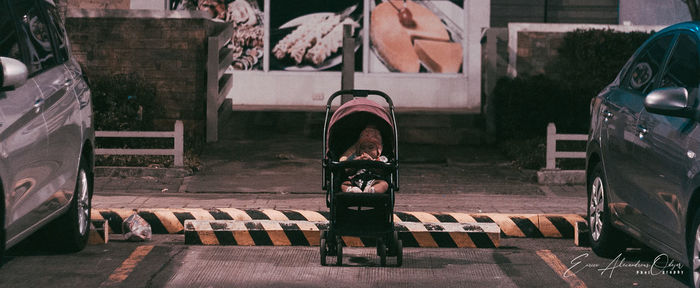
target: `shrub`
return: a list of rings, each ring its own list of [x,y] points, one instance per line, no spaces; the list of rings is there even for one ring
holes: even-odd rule
[[[579,29],[566,33],[558,50],[558,56],[548,65],[547,74],[556,79],[564,82],[571,87],[574,92],[573,97],[581,97],[589,99],[594,96],[614,79],[619,71],[636,50],[652,34],[641,32],[618,32],[610,30],[586,30]]]
[[[501,142],[500,146],[520,167],[536,169],[544,166],[544,147],[547,123],[554,122],[559,133],[587,133],[590,119],[589,110],[590,101],[607,85],[613,81],[619,71],[635,51],[651,34],[639,32],[624,33],[607,30],[577,30],[566,34],[558,51],[559,55],[547,65],[547,75],[541,75],[499,79],[493,93],[498,137]]]
[[[96,130],[122,131],[126,130],[137,131],[148,131],[154,129],[153,119],[161,115],[161,111],[155,100],[155,88],[134,74],[119,74],[112,77],[107,77],[96,79],[92,82],[91,89],[94,103],[95,123]]]
[[[512,159],[515,166],[526,169],[531,169],[535,170],[545,166],[545,152],[546,154],[545,138],[541,137],[526,139],[513,139],[501,141],[499,147],[505,152],[506,156]]]
[[[526,139],[545,135],[547,123],[556,122],[561,118],[571,115],[571,108],[564,88],[561,83],[542,75],[529,77],[503,78],[499,80],[494,90],[494,103],[496,110],[497,131],[499,139]]]
[[[91,88],[93,103],[95,126],[96,130],[107,131],[152,131],[155,127],[153,120],[161,115],[161,110],[155,100],[155,88],[134,74],[119,74],[111,77],[92,79]],[[172,165],[172,157],[164,156],[127,156],[123,155],[105,156],[101,155],[95,158],[97,165],[117,166],[144,166],[155,165],[163,167]],[[173,139],[121,138],[97,138],[97,147],[108,148],[172,148]]]

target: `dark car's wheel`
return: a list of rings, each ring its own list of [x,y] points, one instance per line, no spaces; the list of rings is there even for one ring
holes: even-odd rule
[[[5,213],[4,206],[3,196],[0,196],[0,266],[2,266],[3,262],[3,258],[5,247],[5,241],[4,218]],[[2,183],[1,181],[0,184],[0,193],[4,193],[1,187]]]
[[[692,229],[688,236],[689,237],[688,242],[688,251],[693,251],[689,255],[689,263],[692,268],[692,273],[693,287],[700,288],[700,208],[695,213],[694,219],[692,225]]]
[[[610,211],[608,206],[607,197],[608,187],[605,176],[602,169],[602,165],[598,163],[590,175],[588,180],[588,212],[589,238],[593,252],[602,257],[613,257],[623,252],[626,248],[624,244],[626,237],[622,232],[613,227],[610,221]]]
[[[88,170],[88,166],[83,158],[79,167],[77,181],[74,195],[69,208],[67,212],[51,224],[50,230],[52,235],[56,235],[57,248],[64,251],[73,252],[80,251],[86,246],[89,234],[90,226],[91,201],[93,180],[92,171]]]

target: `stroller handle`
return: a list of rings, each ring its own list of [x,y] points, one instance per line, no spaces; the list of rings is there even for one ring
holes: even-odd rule
[[[333,100],[339,96],[351,94],[354,97],[367,97],[370,95],[376,95],[381,97],[385,99],[385,100],[389,105],[392,110],[394,106],[392,99],[385,93],[381,91],[375,90],[341,90],[332,94],[329,98],[327,103],[327,107],[331,107]]]

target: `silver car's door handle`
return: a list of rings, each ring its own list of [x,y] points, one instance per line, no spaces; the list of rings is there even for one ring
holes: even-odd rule
[[[36,100],[33,106],[35,108],[40,108],[44,102],[44,99],[42,98],[40,98]]]
[[[42,98],[38,98],[33,105],[34,109],[35,109],[35,113],[39,113],[41,109],[42,104],[44,103],[44,99]]]
[[[648,133],[648,129],[645,127],[641,125],[640,125],[638,126],[637,127],[637,131],[640,139],[643,139]]]

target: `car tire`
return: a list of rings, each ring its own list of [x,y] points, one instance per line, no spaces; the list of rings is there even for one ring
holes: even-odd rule
[[[80,163],[76,184],[75,191],[68,211],[63,215],[50,224],[49,231],[50,235],[55,235],[55,246],[54,243],[49,244],[61,251],[70,252],[74,252],[81,251],[86,246],[89,235],[90,225],[91,203],[93,184],[93,174],[83,157]]]
[[[692,222],[692,229],[688,235],[688,247],[687,251],[689,251],[688,256],[692,283],[692,287],[700,288],[700,208],[698,208],[695,213],[694,218]]]
[[[0,196],[0,267],[2,266],[5,249],[5,241],[6,243],[4,226],[5,220],[4,221],[5,214],[5,205],[3,200],[3,196]],[[2,183],[1,181],[0,183],[0,193],[4,193],[1,187]]]
[[[625,242],[627,238],[625,234],[620,231],[611,224],[611,220],[610,210],[608,206],[608,195],[607,197],[608,187],[607,180],[603,171],[601,163],[598,163],[589,176],[587,188],[588,195],[587,220],[589,228],[588,236],[593,252],[600,257],[613,258],[626,250]]]

